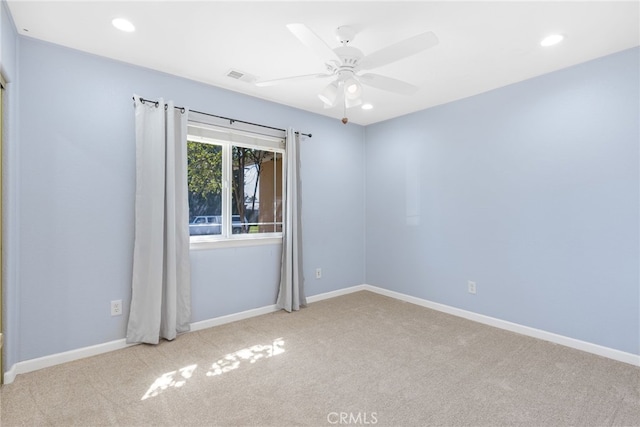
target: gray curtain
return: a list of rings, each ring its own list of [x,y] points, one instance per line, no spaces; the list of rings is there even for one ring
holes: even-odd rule
[[[281,277],[276,306],[289,312],[297,310],[306,305],[306,299],[304,295],[304,283],[302,257],[302,233],[301,210],[301,199],[300,195],[301,185],[299,174],[299,140],[294,130],[289,128],[287,132],[286,145],[285,184],[285,203],[283,215],[283,235],[282,254]]]
[[[187,135],[187,110],[174,108],[172,101],[166,105],[161,98],[156,102],[143,101],[135,95],[136,154],[135,236],[134,247],[131,303],[126,338],[127,343],[158,343],[161,338],[172,340],[179,333],[190,330],[191,307],[190,282],[186,141]]]

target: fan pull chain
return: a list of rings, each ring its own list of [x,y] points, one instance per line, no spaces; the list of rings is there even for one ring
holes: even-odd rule
[[[348,122],[348,118],[346,117],[347,101],[346,96],[343,96],[344,102],[344,113],[343,117],[344,116],[341,121],[342,121],[342,123],[346,125]]]

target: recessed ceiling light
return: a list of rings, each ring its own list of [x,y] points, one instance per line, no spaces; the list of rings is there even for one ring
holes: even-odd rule
[[[116,18],[112,20],[112,25],[116,28],[124,32],[131,32],[135,31],[135,26],[129,21],[125,19],[121,18]]]
[[[564,35],[560,34],[553,34],[544,38],[540,43],[540,45],[545,47],[552,46],[561,42],[565,37]]]
[[[373,107],[373,105],[368,103],[364,103],[366,104],[363,104],[361,108],[364,110],[371,110]]]

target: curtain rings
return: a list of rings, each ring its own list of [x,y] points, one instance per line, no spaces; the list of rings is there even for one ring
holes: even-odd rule
[[[152,101],[148,99],[140,98],[140,103],[143,104],[149,103],[153,104],[157,109],[160,105],[160,101]],[[188,111],[183,107],[173,107],[179,110],[182,115]],[[168,104],[164,104],[164,111],[166,111],[170,108]],[[133,106],[135,107],[136,105],[135,96],[133,99]]]
[[[159,107],[159,101],[150,101],[143,98],[140,98],[140,101],[143,105],[147,103],[147,102],[151,102],[156,108]],[[134,107],[135,105],[135,97],[134,99]]]
[[[183,115],[186,112],[185,107],[174,107],[174,109],[179,109],[179,110]],[[164,106],[166,112],[168,109],[168,104],[166,104]],[[157,105],[157,102],[156,103]]]

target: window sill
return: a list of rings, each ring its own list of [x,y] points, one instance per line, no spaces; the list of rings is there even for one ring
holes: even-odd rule
[[[278,245],[282,243],[282,235],[268,235],[270,236],[252,237],[247,237],[245,236],[226,239],[218,239],[207,237],[191,237],[190,242],[190,250],[204,250],[237,247],[241,247],[267,245]]]

